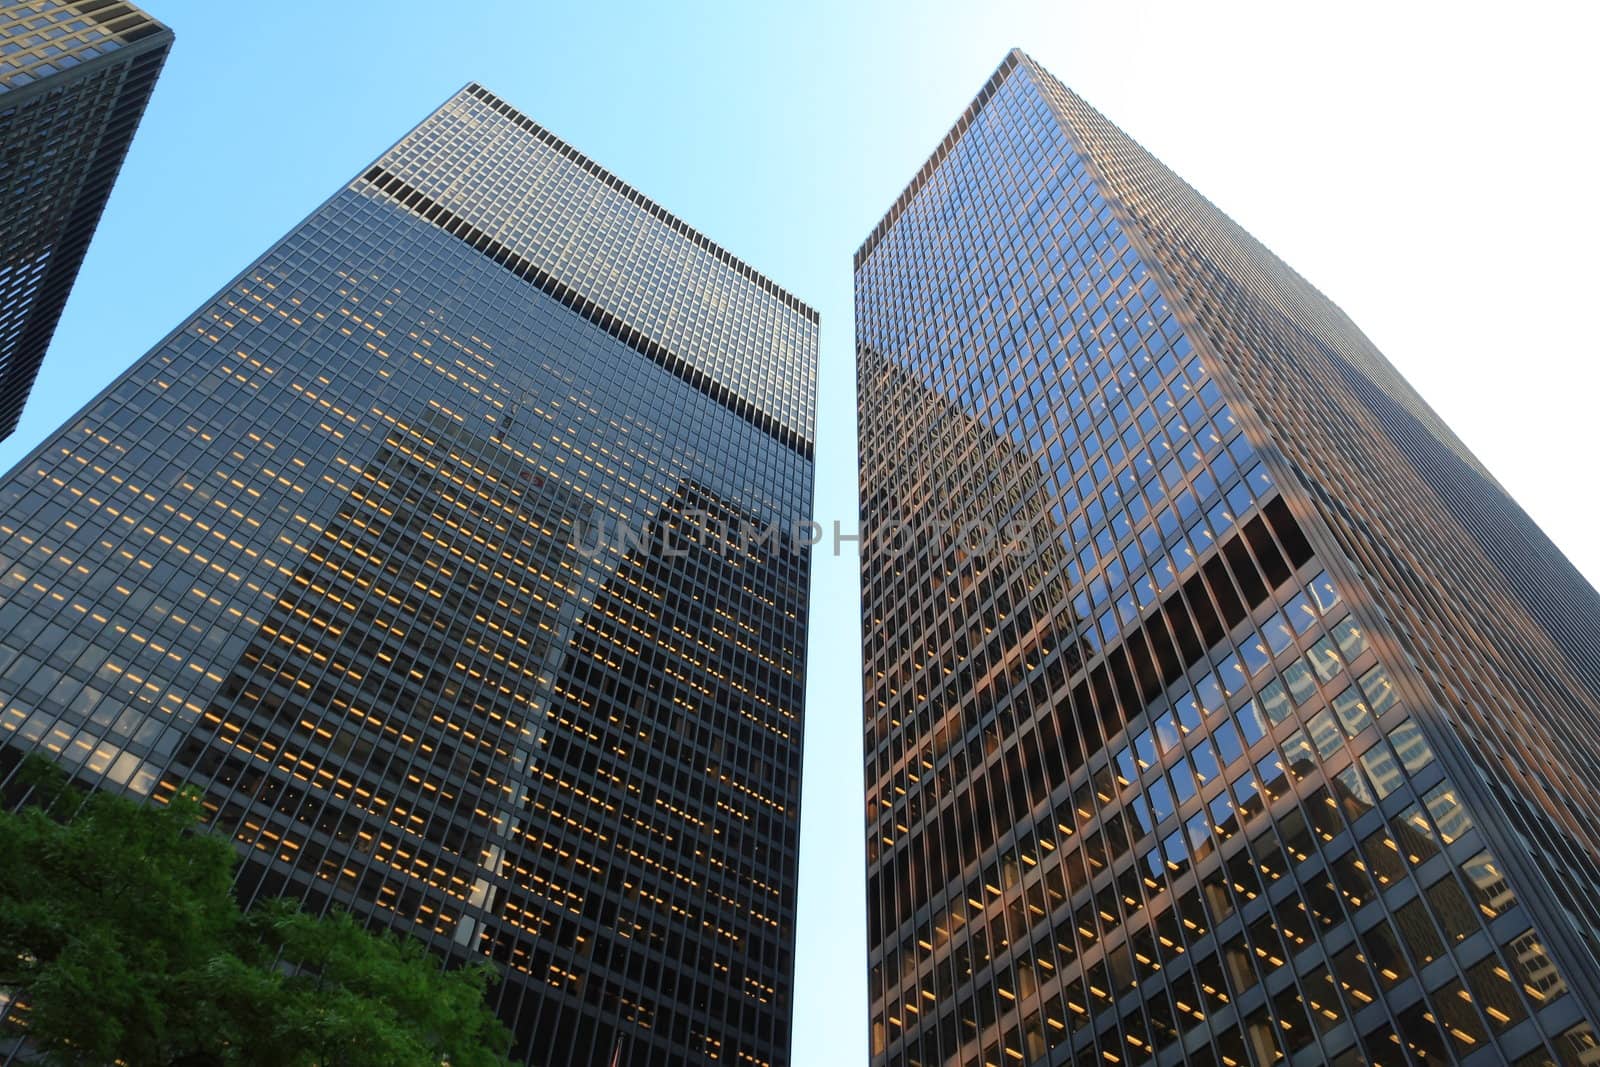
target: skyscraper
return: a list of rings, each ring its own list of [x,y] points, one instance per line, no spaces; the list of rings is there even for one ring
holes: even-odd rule
[[[0,775],[28,751],[44,751],[88,781],[160,799],[189,782],[244,855],[238,892],[346,907],[371,925],[408,932],[455,961],[487,955],[507,970],[494,996],[528,1064],[785,1064],[790,1030],[808,556],[775,528],[810,515],[818,317],[794,297],[475,83],[460,91],[248,268],[0,481]]]
[[[857,253],[855,264],[863,537],[871,1019],[874,1064],[1600,1063],[1600,831],[1600,598],[1338,308],[1029,58],[1013,51]]]
[[[132,5],[114,0],[5,0],[0,3],[0,233],[0,441],[9,436],[16,425],[79,268],[172,41],[173,33]]]

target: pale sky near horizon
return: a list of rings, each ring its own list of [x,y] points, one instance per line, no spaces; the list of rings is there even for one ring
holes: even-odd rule
[[[817,518],[855,525],[851,254],[1007,51],[1020,45],[1192,183],[1348,311],[1592,582],[1600,578],[1592,456],[1600,345],[1590,314],[1600,282],[1595,132],[1600,76],[1590,53],[1600,33],[1600,7],[1576,2],[1291,5],[1262,0],[934,3],[851,2],[539,5],[503,0],[447,7],[418,0],[228,4],[207,0],[144,0],[179,36],[16,435],[0,446],[0,471],[9,467],[185,316],[467,80],[477,80],[822,311]],[[799,1067],[864,1063],[866,1028],[858,609],[854,555],[815,559],[794,1056]]]

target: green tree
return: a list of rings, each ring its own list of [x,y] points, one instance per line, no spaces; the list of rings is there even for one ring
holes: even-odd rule
[[[8,1027],[14,1037],[22,1030],[43,1061],[65,1067],[202,1067],[237,1064],[287,1067],[495,1067],[506,1064],[509,1035],[486,1005],[484,993],[495,974],[487,963],[449,971],[417,940],[366,931],[345,913],[318,919],[281,900],[242,914],[230,890],[236,856],[230,843],[204,831],[199,802],[186,792],[166,806],[145,805],[111,793],[82,794],[46,761],[33,760],[20,775],[32,790],[26,807],[0,812],[0,991],[17,1002]]]

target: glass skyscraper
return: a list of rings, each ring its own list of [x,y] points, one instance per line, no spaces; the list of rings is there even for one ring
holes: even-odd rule
[[[478,85],[468,85],[269,250],[0,481],[0,777],[28,752],[44,752],[86,781],[161,800],[190,783],[242,854],[240,897],[288,896],[418,937],[452,960],[492,957],[507,974],[493,994],[528,1064],[786,1064],[790,1037],[808,558],[794,538],[772,532],[811,515],[818,316],[747,265]]]
[[[114,0],[0,0],[0,440],[9,436],[15,427],[98,222],[173,39],[172,32],[132,5]]]
[[[873,1064],[1591,1064],[1600,1062],[1600,830],[1600,598],[1335,305],[1025,55],[1012,52],[856,255],[872,1051]]]

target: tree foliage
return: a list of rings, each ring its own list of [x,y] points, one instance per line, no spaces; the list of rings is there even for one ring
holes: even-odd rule
[[[495,974],[487,962],[447,972],[419,941],[366,931],[346,913],[319,919],[282,900],[242,913],[230,890],[236,856],[230,843],[202,830],[200,803],[185,793],[166,806],[146,805],[103,791],[84,796],[47,762],[34,760],[22,772],[32,789],[27,807],[0,812],[0,992],[16,1002],[7,1025],[13,1037],[20,1029],[43,1062],[69,1067],[202,1067],[243,1064],[279,1067],[496,1067],[507,1063],[508,1034],[486,1005],[484,993]]]

